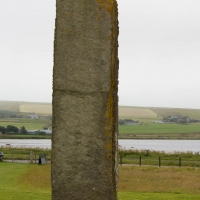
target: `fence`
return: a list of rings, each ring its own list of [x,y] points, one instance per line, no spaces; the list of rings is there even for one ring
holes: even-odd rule
[[[51,152],[50,150],[38,149],[32,149],[14,148],[2,148],[4,149],[0,149],[1,152],[3,152],[4,156],[3,160],[5,161],[14,162],[32,163],[38,163],[40,154],[41,155],[46,155],[46,159],[47,163],[50,162],[51,162]]]
[[[196,155],[189,153],[185,153],[179,154],[183,157],[171,154],[162,154],[158,156],[156,156],[154,151],[153,153],[149,151],[142,155],[134,154],[133,150],[132,153],[124,154],[123,152],[119,152],[121,153],[118,158],[118,163],[121,165],[125,164],[127,165],[129,164],[141,166],[145,165],[162,166],[175,166],[179,167],[183,166],[190,167],[200,167],[200,154],[196,154]],[[4,160],[6,161],[13,162],[34,163],[38,163],[40,154],[41,155],[46,155],[46,159],[47,163],[51,163],[51,150],[49,149],[29,148],[31,149],[23,148],[0,148],[0,152],[4,152]],[[138,151],[135,152],[138,153]]]
[[[136,157],[126,156],[120,155],[119,158],[118,163],[121,165],[126,164],[142,166],[143,165],[151,165],[160,167],[163,166],[175,166],[182,167],[180,166],[195,167],[200,167],[200,158],[195,160],[188,160],[184,158],[178,157],[175,159],[174,159],[167,157],[162,157],[160,156],[156,158],[157,157],[148,157],[142,156],[140,155]]]

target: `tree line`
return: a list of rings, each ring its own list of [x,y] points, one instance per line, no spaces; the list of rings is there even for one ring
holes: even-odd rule
[[[0,131],[2,134],[9,133],[18,133],[27,134],[27,131],[25,127],[23,126],[20,128],[16,128],[18,127],[11,125],[6,126],[8,127],[0,126]]]

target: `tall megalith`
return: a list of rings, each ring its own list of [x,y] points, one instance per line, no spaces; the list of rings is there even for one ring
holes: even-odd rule
[[[56,0],[56,22],[54,48],[53,90],[53,125],[52,148],[52,200],[117,200],[117,161],[118,103],[118,40],[118,17],[117,4],[116,0]]]

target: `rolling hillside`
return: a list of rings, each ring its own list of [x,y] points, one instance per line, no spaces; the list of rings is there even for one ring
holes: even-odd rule
[[[52,104],[50,103],[41,103],[29,102],[11,101],[0,101],[0,110],[6,110],[15,112],[30,113],[34,112],[38,114],[52,114]]]
[[[149,107],[144,107],[124,106],[119,106],[119,118],[126,119],[124,118],[137,119],[157,119],[170,115],[179,115],[188,116],[192,118],[199,119],[200,121],[200,109],[196,109],[176,108],[169,108]],[[52,112],[52,104],[50,103],[42,103],[30,102],[10,101],[0,101],[0,110],[6,110],[16,112],[23,112],[27,113],[34,112],[39,114],[42,113],[47,114],[51,114]]]
[[[157,120],[162,120],[163,116],[181,115],[200,120],[200,109],[191,109],[169,108],[147,107],[137,107],[123,106],[119,106],[119,119],[127,119],[138,120],[140,123],[140,125],[119,125],[119,138],[149,139],[200,139],[200,123],[178,124],[166,124],[152,123]],[[21,102],[13,101],[0,101],[0,114],[7,112],[10,115],[17,113],[26,114],[34,112],[40,115],[52,115],[52,103]],[[5,117],[0,119],[0,126],[14,125],[19,128],[24,126],[28,129],[37,129],[45,127],[51,128],[52,124],[51,119],[36,119],[34,120],[30,119],[26,119],[7,117],[6,119]]]
[[[200,120],[200,109],[196,109],[178,108],[168,108],[150,107],[133,107],[119,106],[119,118],[123,119],[127,118],[134,119],[148,119],[157,120],[161,119],[165,116],[179,115],[186,116],[196,119]]]

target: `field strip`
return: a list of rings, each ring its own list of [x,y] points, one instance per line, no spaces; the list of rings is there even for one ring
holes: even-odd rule
[[[49,104],[23,104],[21,105],[20,106],[20,112],[23,112],[30,113],[34,112],[38,114],[39,113],[52,114],[52,106],[51,104],[47,105]]]
[[[124,107],[119,107],[119,117],[133,117],[138,118],[147,117],[152,118],[157,117],[157,114],[151,110],[146,108],[136,108],[126,107],[128,108]]]

